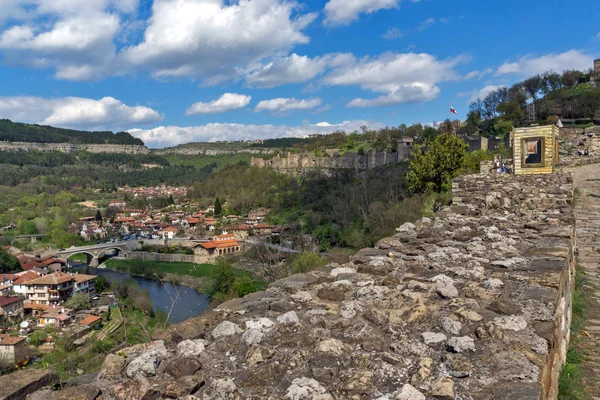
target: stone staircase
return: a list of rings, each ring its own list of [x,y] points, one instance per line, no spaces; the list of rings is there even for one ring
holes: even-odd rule
[[[600,264],[600,165],[594,164],[571,169],[574,174],[574,180],[579,192],[579,197],[576,202],[575,212],[577,224],[577,263],[585,279],[584,288],[588,298],[587,316],[580,338],[577,342],[577,346],[584,359],[582,366],[585,374],[585,386],[589,395],[595,400],[600,400]]]

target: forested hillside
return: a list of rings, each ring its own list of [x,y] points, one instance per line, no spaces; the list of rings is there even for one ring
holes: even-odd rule
[[[7,119],[0,119],[0,141],[23,142],[52,143],[91,144],[110,144],[133,145],[145,145],[141,139],[135,138],[130,134],[126,132],[121,132],[115,133],[108,131],[92,132],[58,128],[47,126],[14,122]]]

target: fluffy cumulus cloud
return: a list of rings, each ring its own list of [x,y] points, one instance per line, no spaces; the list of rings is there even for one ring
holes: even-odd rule
[[[326,17],[323,24],[333,26],[347,24],[359,18],[359,15],[364,13],[369,14],[384,9],[389,9],[398,7],[400,0],[329,0],[324,9],[325,15]]]
[[[235,140],[265,139],[287,137],[305,137],[312,134],[328,134],[338,130],[349,132],[356,130],[365,125],[373,129],[383,128],[384,124],[375,121],[359,120],[351,120],[335,124],[324,122],[312,124],[306,121],[301,125],[296,126],[278,125],[257,125],[214,123],[198,126],[181,127],[177,126],[160,126],[149,130],[133,129],[129,131],[132,135],[141,139],[151,148],[161,148],[184,143],[204,141],[203,142]]]
[[[383,106],[407,103],[423,102],[435,99],[441,90],[435,85],[439,82],[458,79],[459,75],[453,70],[457,64],[463,61],[462,57],[441,61],[429,54],[423,53],[419,54],[411,53],[403,54],[387,53],[375,58],[366,57],[359,60],[355,59],[339,65],[323,78],[323,83],[329,85],[357,85],[366,90],[383,93],[380,97],[369,99],[356,98],[347,104],[348,107],[360,107]]]
[[[251,96],[249,96],[233,93],[224,93],[219,99],[208,102],[199,102],[195,103],[188,108],[185,113],[187,115],[220,113],[231,111],[242,108],[248,105],[251,100]]]
[[[274,99],[260,101],[255,108],[255,112],[268,111],[274,113],[284,113],[297,110],[308,110],[313,109],[322,104],[322,100],[318,98],[310,99],[304,100],[306,99],[299,100],[295,98],[278,98]]]
[[[48,67],[56,69],[56,78],[74,80],[89,80],[103,77],[116,70],[117,61],[115,59],[116,52],[114,38],[121,31],[121,27],[138,7],[138,0],[63,0],[57,1],[35,0],[12,0],[7,14],[3,6],[4,19],[16,20],[16,23],[0,31],[0,49],[3,53],[6,62],[34,67]]]
[[[112,97],[105,97],[99,100],[76,97],[54,98],[46,98],[27,96],[19,96],[15,97],[0,97],[0,118],[6,118],[16,121],[27,122],[69,128],[100,129],[128,127],[134,124],[143,124],[159,122],[163,117],[156,111],[146,106],[129,106]]]
[[[294,53],[287,57],[280,58],[269,63],[257,70],[251,73],[246,77],[246,81],[250,86],[264,88],[269,88],[286,84],[305,82],[324,72],[330,57],[318,57],[312,59],[306,56],[300,56]]]
[[[57,78],[73,80],[90,80],[140,71],[145,71],[159,78],[182,77],[201,78],[207,85],[242,75],[257,68],[263,60],[286,55],[295,45],[308,43],[309,39],[302,31],[315,19],[316,14],[301,14],[298,2],[291,0],[241,0],[233,2],[226,0],[154,0],[149,18],[145,20],[138,20],[139,0],[0,0],[1,21],[17,21],[10,25],[0,26],[0,52],[5,62],[39,68],[53,68]]]
[[[157,77],[200,77],[209,84],[229,79],[264,59],[279,54],[283,55],[296,45],[308,43],[309,38],[302,33],[303,29],[314,20],[315,14],[295,14],[299,4],[293,1],[275,0],[243,0],[232,2],[221,0],[155,0],[152,7],[152,15],[143,36],[142,42],[125,50],[122,54],[127,63],[141,70],[148,70]]]
[[[501,75],[508,74],[515,74],[524,77],[526,77],[552,70],[558,72],[571,69],[586,70],[592,67],[594,56],[583,51],[579,50],[571,50],[563,53],[554,53],[538,56],[530,54],[522,57],[518,60],[514,62],[506,62],[497,69],[497,74]]]

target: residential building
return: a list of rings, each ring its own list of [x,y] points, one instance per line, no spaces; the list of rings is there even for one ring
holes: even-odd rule
[[[75,284],[75,279],[71,275],[60,272],[57,272],[41,277],[23,283],[27,288],[26,294],[29,301],[35,304],[45,304],[49,305],[54,304],[59,304],[67,300],[72,297],[73,291]]]
[[[158,235],[162,237],[162,239],[173,239],[175,236],[177,232],[177,228],[173,227],[167,227],[157,232]]]
[[[93,297],[96,294],[95,283],[97,276],[93,275],[81,274],[76,274],[72,276],[75,280],[73,294],[74,296],[80,294],[84,293],[89,295],[89,297]]]
[[[92,315],[90,315],[79,322],[80,325],[86,326],[90,327],[94,325],[99,321],[101,321],[102,318],[98,316]]]
[[[224,234],[226,235],[221,235],[214,238],[210,241],[198,243],[194,248],[194,254],[196,255],[210,258],[233,253],[241,251],[241,244],[235,239],[233,234]]]
[[[22,360],[26,357],[26,337],[17,336],[13,336],[5,334],[0,334],[0,360],[2,360],[11,363],[15,363]]]
[[[38,278],[41,276],[31,271],[28,271],[20,275],[17,279],[13,281],[13,285],[12,289],[15,294],[25,297],[27,296],[27,286],[24,284],[27,282]]]
[[[112,201],[109,203],[109,207],[121,208],[125,208],[126,206],[126,202],[121,200],[114,200],[116,201]]]
[[[241,224],[241,225],[229,229],[234,236],[236,240],[244,241],[248,238],[251,227],[249,225],[245,224]]]
[[[0,297],[0,321],[3,321],[6,317],[17,318],[22,318],[24,313],[24,299],[21,297],[14,296],[10,297]]]
[[[39,325],[45,326],[46,325],[53,325],[56,327],[62,327],[66,325],[72,321],[73,317],[71,314],[72,310],[62,307],[54,307],[52,308],[48,308],[45,313],[40,316],[39,321]]]
[[[8,284],[0,284],[0,296],[4,297],[9,296],[12,290],[12,284],[10,283],[6,283]]]

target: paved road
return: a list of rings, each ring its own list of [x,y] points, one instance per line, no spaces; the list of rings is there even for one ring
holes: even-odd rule
[[[579,197],[575,206],[577,245],[577,264],[585,279],[584,290],[588,299],[587,315],[580,338],[575,338],[576,346],[583,356],[584,360],[582,366],[585,373],[585,384],[588,394],[595,400],[600,400],[600,164],[593,164],[567,170],[574,173],[575,184],[579,191]]]
[[[247,239],[245,243],[251,245],[263,245],[267,247],[277,251],[281,253],[296,254],[300,253],[300,251],[287,248],[280,246],[275,245],[259,240],[250,238],[248,239]]]

